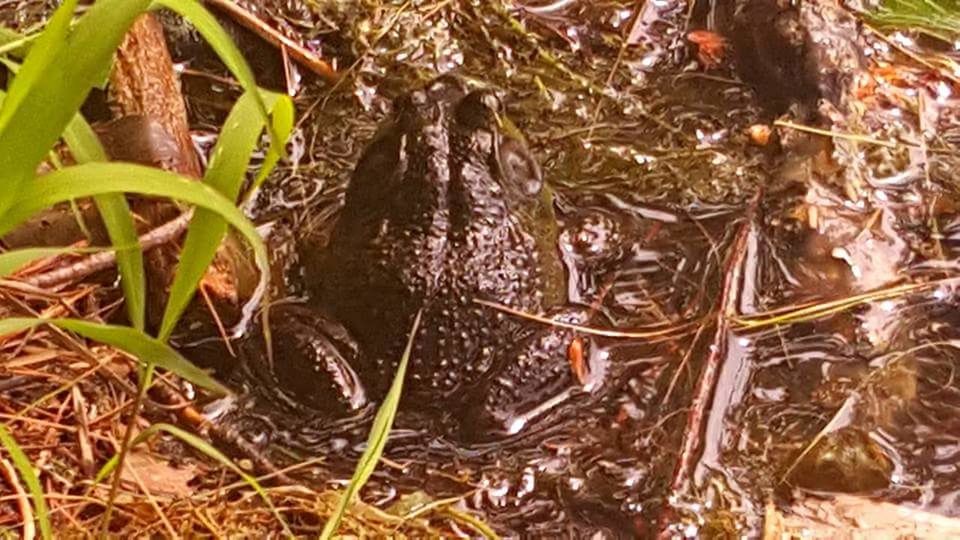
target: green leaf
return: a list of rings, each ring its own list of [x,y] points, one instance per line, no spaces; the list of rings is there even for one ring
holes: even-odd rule
[[[136,227],[125,196],[117,192],[93,197],[112,243],[116,248],[116,258],[129,319],[134,327],[141,330],[145,328],[146,294],[146,280],[142,252],[139,245]],[[107,155],[94,131],[81,115],[76,114],[62,135],[78,163],[99,162],[107,161]],[[118,246],[130,246],[125,249]]]
[[[223,394],[231,392],[205,372],[188,361],[168,345],[140,331],[130,327],[104,324],[73,319],[8,318],[0,320],[0,337],[45,324],[51,324],[101,343],[113,346],[130,354],[142,362],[163,368],[201,387]]]
[[[869,14],[874,23],[887,27],[898,27],[921,32],[949,43],[960,37],[960,3],[955,0],[884,0],[877,10]]]
[[[321,535],[321,540],[329,540],[335,534],[344,515],[349,505],[376,468],[387,442],[401,397],[404,380],[408,362],[420,322],[422,312],[418,312],[413,323],[409,336],[407,344],[389,391],[379,409],[373,423],[368,437],[367,446],[358,463],[350,482],[346,488],[335,512],[325,525]]]
[[[133,192],[182,200],[218,214],[245,237],[253,249],[261,273],[262,285],[269,277],[269,262],[265,246],[255,228],[233,204],[210,186],[164,171],[139,165],[118,163],[90,163],[66,168],[50,173],[27,184],[17,204],[5,215],[0,218],[0,236],[38,211],[64,200],[114,193]]]
[[[132,326],[142,331],[145,327],[146,295],[146,280],[143,259],[133,218],[125,196],[119,193],[93,197],[112,244],[116,247],[116,259],[128,314]],[[124,248],[118,246],[130,246]]]
[[[35,327],[43,323],[43,320],[32,318],[9,318],[5,319],[0,319],[0,337],[5,336]]]
[[[201,387],[223,394],[231,392],[205,372],[188,361],[168,345],[132,327],[103,324],[73,319],[9,318],[0,320],[0,336],[8,335],[44,324],[51,324],[101,343],[115,347],[130,354],[146,364],[161,367]]]
[[[4,133],[18,107],[25,101],[35,86],[43,83],[49,68],[66,43],[66,38],[78,0],[65,0],[51,17],[42,33],[13,80],[8,86],[8,95],[0,112],[0,133]]]
[[[0,442],[7,451],[27,486],[33,500],[34,508],[42,539],[52,539],[51,528],[48,511],[43,490],[32,464],[4,425],[0,425]]]
[[[268,108],[259,94],[254,75],[242,54],[233,42],[229,35],[217,21],[217,19],[196,0],[157,0],[152,7],[163,6],[177,13],[192,24],[203,37],[228,69],[235,77],[244,91],[253,95],[264,122],[268,122]],[[279,140],[283,139],[271,128],[270,136],[272,140]]]
[[[19,33],[11,29],[1,26],[0,27],[0,46],[5,46],[11,43],[18,41],[24,37]]]
[[[50,323],[104,344],[111,345],[132,355],[143,362],[165,369],[197,385],[222,394],[230,394],[229,390],[214,379],[208,374],[190,362],[165,343],[136,329],[124,326],[109,325],[73,319],[51,319]]]
[[[281,158],[285,155],[285,146],[294,127],[295,117],[295,109],[292,98],[281,94],[271,109],[271,116],[273,131],[282,139],[278,141],[271,139],[271,143],[265,156],[259,172],[244,200],[248,200],[260,187],[267,178]]]
[[[80,114],[76,114],[67,126],[63,133],[63,137],[77,163],[100,162],[108,161],[108,156],[94,130]]]
[[[149,196],[166,197],[180,200],[218,213],[242,234],[251,245],[264,279],[269,276],[267,251],[253,224],[230,201],[208,186],[173,173],[139,165],[122,163],[91,163],[64,168],[40,177],[25,186],[15,206],[5,215],[0,218],[0,236],[38,211],[65,200],[109,193],[136,192]]]
[[[204,178],[204,182],[231,200],[236,200],[245,178],[251,155],[257,144],[264,126],[254,95],[245,92],[235,104],[225,122],[219,139],[211,154],[210,163]],[[227,223],[215,213],[204,210],[198,210],[191,222],[185,241],[176,275],[172,286],[159,333],[161,339],[167,339],[173,331],[178,320],[194,295],[197,286],[214,257],[227,229]],[[264,91],[266,105],[272,110],[277,104],[290,103],[289,97]],[[283,139],[275,141],[282,145],[286,143],[292,124],[285,132],[283,123],[277,131]],[[265,163],[260,173],[269,172],[275,164],[275,160]],[[276,144],[271,143],[271,152]]]
[[[27,53],[32,42],[37,40],[42,33],[40,32],[25,36],[19,33],[4,27],[0,27],[0,55],[9,54],[16,58],[23,58]]]
[[[270,499],[267,493],[255,478],[245,472],[231,460],[217,449],[204,440],[191,433],[172,425],[163,423],[158,423],[150,426],[140,433],[130,444],[130,449],[147,440],[158,432],[163,431],[173,435],[202,453],[224,465],[240,477],[257,492],[270,509],[283,528],[286,534],[292,537],[292,532]],[[107,461],[97,474],[94,482],[98,483],[102,481],[114,471],[119,462],[119,454],[116,454]]]
[[[0,195],[0,216],[7,212],[19,194],[23,184],[33,176],[37,167],[79,109],[93,85],[97,83],[109,64],[127,29],[148,4],[150,0],[101,0],[93,4],[68,35],[63,36],[76,0],[64,3],[50,24],[31,49],[20,71],[14,79],[0,113]]]
[[[54,247],[52,248],[28,248],[15,250],[0,254],[0,278],[7,277],[29,263],[42,258],[58,256],[65,254],[76,253],[82,251],[75,248]]]

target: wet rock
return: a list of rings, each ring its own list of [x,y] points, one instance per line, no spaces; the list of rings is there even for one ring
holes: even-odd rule
[[[893,466],[892,462],[883,449],[864,432],[855,428],[845,428],[826,435],[804,456],[789,477],[790,482],[797,486],[811,490],[850,493],[870,491],[886,488],[889,484]]]

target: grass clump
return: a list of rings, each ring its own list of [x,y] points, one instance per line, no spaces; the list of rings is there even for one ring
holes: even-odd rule
[[[885,0],[881,5],[872,15],[873,20],[878,24],[883,26],[913,29],[938,39],[949,42],[960,39],[960,1],[956,0]]]
[[[5,93],[0,94],[0,203],[0,235],[14,229],[37,212],[61,202],[93,197],[112,242],[130,327],[108,325],[100,321],[69,317],[80,312],[49,308],[33,313],[28,300],[0,313],[0,335],[6,336],[3,345],[16,344],[8,353],[13,357],[35,347],[30,343],[39,336],[49,336],[51,325],[86,351],[70,334],[115,347],[142,362],[136,399],[125,406],[132,417],[115,455],[109,462],[117,466],[102,517],[101,533],[108,532],[123,461],[131,444],[140,406],[158,367],[211,391],[226,393],[226,389],[171,348],[166,341],[195,292],[198,282],[230,226],[239,232],[251,246],[261,271],[263,287],[269,274],[266,249],[258,233],[236,205],[250,159],[265,126],[272,139],[257,185],[277,164],[293,125],[293,104],[288,97],[260,91],[245,60],[217,21],[196,0],[162,0],[156,4],[177,12],[194,25],[214,49],[245,91],[230,116],[230,128],[221,134],[202,184],[169,172],[123,163],[104,163],[106,154],[79,110],[90,91],[102,83],[110,69],[114,53],[132,23],[152,6],[149,0],[98,0],[76,19],[77,0],[66,0],[54,13],[41,33],[25,37],[5,29],[0,36],[0,55],[13,76]],[[145,332],[145,273],[142,255],[126,193],[165,197],[197,206],[157,338]],[[88,372],[6,418],[0,439],[30,490],[42,537],[50,538],[49,515],[37,474],[16,441],[25,433],[8,427],[15,422],[30,422],[24,415],[91,376]],[[0,268],[4,277],[32,260],[72,250],[65,248],[27,248],[0,254]],[[78,163],[39,177],[36,172],[55,144],[61,139],[66,142]],[[165,430],[190,444],[200,441],[175,428]],[[258,491],[263,492],[252,477],[243,475]],[[95,452],[87,446],[84,461]],[[27,333],[19,342],[10,337]]]

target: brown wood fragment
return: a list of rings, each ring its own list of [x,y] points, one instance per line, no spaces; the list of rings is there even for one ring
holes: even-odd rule
[[[182,164],[174,172],[197,178],[201,177],[201,167],[190,136],[186,107],[182,95],[179,79],[173,68],[173,62],[166,45],[162,26],[150,12],[141,16],[129,30],[117,53],[114,68],[110,78],[110,95],[115,117],[138,116],[152,118],[169,133],[182,151]]]
[[[710,410],[727,351],[731,317],[736,315],[740,292],[741,272],[747,252],[747,241],[754,225],[753,220],[763,194],[760,190],[751,201],[746,219],[739,229],[731,251],[724,265],[723,287],[717,304],[713,336],[707,357],[696,384],[687,417],[680,450],[671,482],[672,496],[681,497],[689,493],[694,481],[695,471],[700,463],[704,444],[703,435],[711,414],[724,414],[724,411]],[[658,538],[669,538],[673,536],[670,528],[676,516],[675,508],[669,502],[660,513]]]

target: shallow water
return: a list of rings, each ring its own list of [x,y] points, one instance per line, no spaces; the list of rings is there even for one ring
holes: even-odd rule
[[[705,73],[684,36],[687,30],[726,24],[710,7],[667,1],[652,4],[640,15],[632,2],[558,2],[512,8],[495,2],[332,3],[317,13],[301,2],[260,2],[261,7],[336,62],[346,76],[336,89],[307,75],[295,85],[300,122],[291,157],[249,211],[259,222],[271,224],[277,262],[284,267],[276,296],[301,296],[299,268],[284,247],[298,234],[323,234],[333,223],[354,164],[396,95],[450,69],[504,91],[508,115],[526,136],[558,198],[562,252],[569,271],[570,302],[594,307],[598,323],[625,330],[655,324],[690,325],[685,332],[658,339],[598,338],[589,360],[605,373],[601,391],[578,398],[511,440],[469,447],[443,435],[447,419],[406,408],[399,415],[382,463],[362,497],[382,507],[420,489],[437,498],[457,496],[505,535],[632,536],[758,533],[768,499],[784,509],[800,494],[830,498],[829,476],[843,475],[865,495],[952,515],[960,514],[960,441],[957,314],[960,225],[956,210],[956,157],[930,155],[925,169],[916,167],[916,158],[881,155],[872,148],[834,148],[845,165],[860,160],[869,177],[859,202],[852,202],[832,164],[823,164],[823,141],[800,146],[756,146],[744,132],[748,126],[773,120],[769,98],[759,96],[725,63]],[[347,479],[363,447],[372,412],[342,421],[308,417],[254,396],[233,422],[278,463],[322,455],[326,462],[298,477],[325,486]],[[215,131],[237,89],[204,74],[217,69],[186,32],[174,38],[195,129]],[[926,285],[806,320],[749,328],[749,320],[788,307],[835,300],[910,282]],[[241,34],[263,85],[285,84],[277,53]],[[843,434],[839,463],[793,463],[820,435]],[[571,233],[599,214],[619,222],[619,235],[578,238]],[[602,241],[619,256],[598,266],[592,251]],[[703,388],[705,366],[715,369],[716,384]],[[937,127],[948,141],[959,125],[946,122]],[[698,399],[705,405],[702,419],[689,416]],[[623,35],[633,44],[621,51]]]

